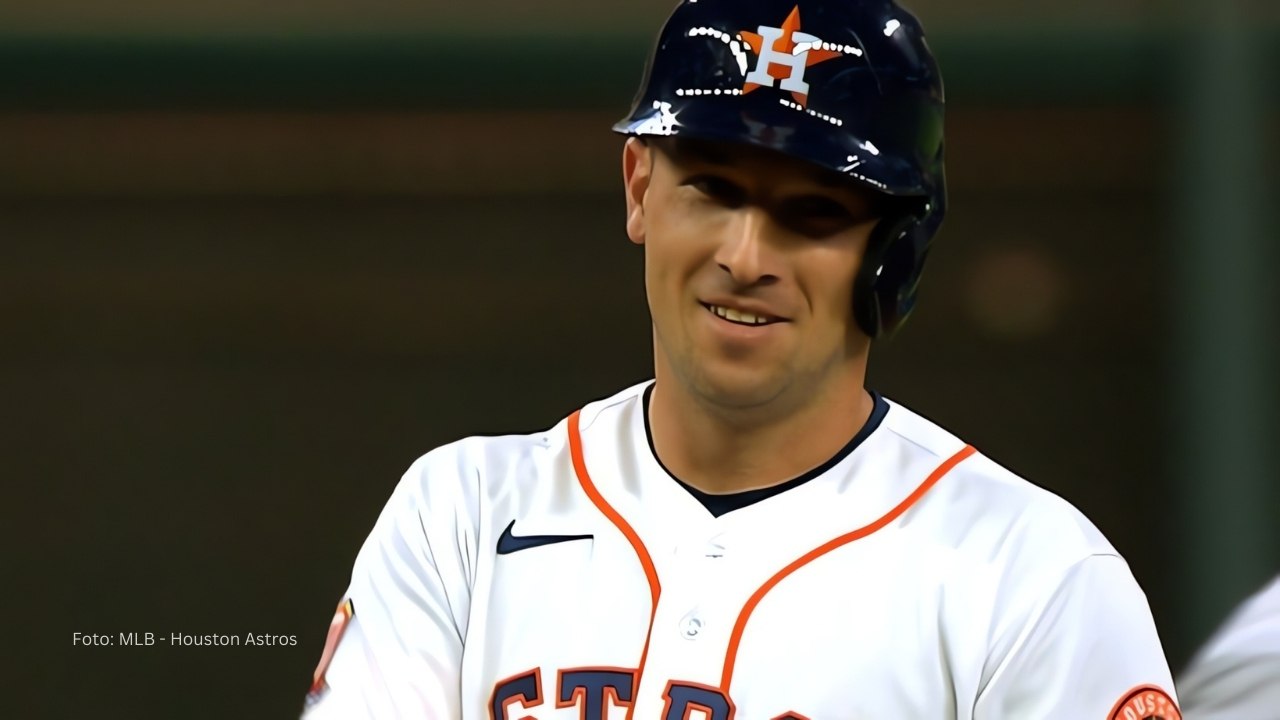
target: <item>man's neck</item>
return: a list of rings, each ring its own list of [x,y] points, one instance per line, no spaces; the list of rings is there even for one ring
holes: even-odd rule
[[[830,459],[855,436],[871,415],[875,403],[862,386],[861,374],[841,386],[833,387],[791,411],[770,416],[764,408],[750,417],[715,408],[686,392],[675,379],[658,377],[650,399],[649,420],[655,450],[663,465],[680,480],[707,493],[723,494],[773,486],[790,480]]]

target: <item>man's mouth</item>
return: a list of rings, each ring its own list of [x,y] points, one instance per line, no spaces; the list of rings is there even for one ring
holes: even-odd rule
[[[747,326],[759,326],[779,322],[781,318],[762,315],[717,305],[703,303],[704,308],[723,319],[736,324]]]

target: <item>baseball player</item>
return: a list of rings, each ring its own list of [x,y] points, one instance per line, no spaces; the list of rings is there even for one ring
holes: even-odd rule
[[[654,379],[587,404],[543,433],[467,438],[431,451],[408,468],[360,551],[308,698],[307,720],[400,717],[439,720],[687,720],[1017,719],[1179,720],[1167,663],[1144,595],[1123,559],[1093,525],[1067,502],[1019,478],[947,431],[863,385],[872,339],[892,333],[911,312],[925,255],[945,212],[942,83],[917,19],[888,0],[683,0],[663,28],[632,112],[621,123],[627,235],[643,249],[654,342]]]
[[[1188,718],[1192,720],[1274,720],[1280,717],[1280,575],[1240,606],[1197,654],[1178,681]]]

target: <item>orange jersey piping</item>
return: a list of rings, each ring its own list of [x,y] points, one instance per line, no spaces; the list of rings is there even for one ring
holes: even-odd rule
[[[944,476],[959,463],[977,451],[971,446],[967,445],[936,468],[914,491],[895,507],[873,522],[849,533],[837,537],[803,555],[779,571],[757,589],[743,607],[731,633],[720,685],[721,692],[728,696],[739,647],[745,627],[754,609],[769,591],[789,575],[805,565],[833,550],[877,532],[897,518],[915,503]]]
[[[606,516],[629,541],[645,573],[651,593],[651,610],[648,630],[633,684],[633,701],[625,714],[628,720],[632,717],[638,697],[661,590],[660,582],[652,559],[643,542],[631,526],[601,495],[590,477],[585,464],[580,433],[580,409],[570,416],[568,426],[569,442],[573,466],[580,485],[596,507]]]

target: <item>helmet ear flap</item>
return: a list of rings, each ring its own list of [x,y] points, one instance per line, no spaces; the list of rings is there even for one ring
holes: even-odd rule
[[[878,224],[873,232],[856,279],[854,289],[854,316],[861,329],[871,338],[887,336],[895,331],[914,304],[915,290],[924,259],[918,252],[914,236],[920,229],[920,220],[914,214],[885,219]]]

